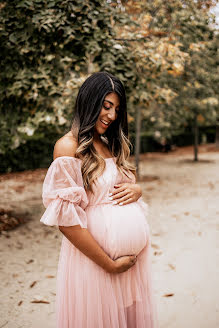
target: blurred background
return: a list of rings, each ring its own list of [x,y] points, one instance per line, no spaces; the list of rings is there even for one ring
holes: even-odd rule
[[[219,328],[219,301],[218,297],[219,275],[219,168],[219,50],[219,1],[195,0],[102,1],[62,0],[2,0],[0,4],[0,244],[0,287],[1,291],[0,328],[51,328],[55,326],[54,306],[55,298],[55,281],[61,235],[57,230],[38,223],[44,210],[41,197],[43,179],[52,160],[53,147],[57,139],[70,130],[75,101],[79,87],[91,73],[105,70],[119,77],[125,86],[128,103],[129,134],[133,145],[131,160],[137,165],[138,181],[142,187],[144,200],[149,204],[150,211],[148,219],[152,237],[152,256],[160,328]]]
[[[50,0],[44,1],[17,0],[8,2],[2,1],[0,5],[0,133],[0,151],[1,173],[48,166],[52,158],[52,149],[55,141],[70,129],[76,95],[80,86],[90,73],[103,70],[109,71],[121,79],[127,90],[130,137],[134,147],[132,152],[169,151],[171,147],[212,143],[218,138],[219,97],[218,92],[218,62],[219,58],[218,49],[219,40],[216,17],[218,10],[218,1],[195,0],[151,1],[92,1]]]

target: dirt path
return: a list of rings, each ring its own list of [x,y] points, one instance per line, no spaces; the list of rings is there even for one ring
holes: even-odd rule
[[[141,183],[144,190],[144,199],[150,204],[150,213],[148,221],[151,228],[153,249],[153,264],[160,328],[219,328],[219,299],[218,295],[219,273],[219,152],[203,152],[199,157],[204,161],[195,164],[186,160],[192,156],[186,152],[174,153],[169,155],[157,154],[144,156],[141,165],[141,174],[160,177],[157,179]],[[44,210],[41,201],[41,189],[45,170],[38,170],[33,173],[29,172],[3,177],[0,183],[0,208],[11,209],[29,218],[29,222],[0,236],[0,266],[1,274],[0,285],[1,295],[0,318],[0,328],[54,328],[55,279],[61,236],[59,231],[55,228],[51,228],[39,223],[40,217]],[[32,303],[40,301],[49,303]]]

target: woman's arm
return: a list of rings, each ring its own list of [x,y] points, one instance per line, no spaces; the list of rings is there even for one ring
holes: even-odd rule
[[[118,259],[114,261],[107,255],[92,236],[87,229],[81,228],[79,224],[74,226],[67,226],[69,227],[59,226],[60,230],[70,242],[84,254],[88,257],[98,265],[108,272],[113,273],[120,273],[125,271],[135,264],[137,258],[133,255],[131,256],[125,256]],[[54,159],[61,156],[70,156],[74,158],[77,147],[77,142],[72,138],[71,134],[67,134],[67,135],[58,140],[54,148]]]
[[[59,226],[60,230],[70,242],[84,254],[101,267],[106,271],[110,273],[120,273],[125,271],[135,264],[137,258],[133,255],[129,256],[124,256],[114,261],[107,255],[92,236],[87,229],[82,228],[78,225],[69,227]]]

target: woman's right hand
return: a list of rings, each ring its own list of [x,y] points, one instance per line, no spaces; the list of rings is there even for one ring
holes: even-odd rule
[[[136,263],[137,259],[138,258],[134,255],[130,255],[132,256],[124,256],[120,257],[115,260],[114,259],[114,263],[113,272],[111,273],[121,273],[126,271],[130,268]]]

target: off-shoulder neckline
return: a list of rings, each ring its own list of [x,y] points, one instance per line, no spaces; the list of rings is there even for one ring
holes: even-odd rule
[[[63,159],[67,159],[65,158],[70,159],[81,161],[81,159],[75,157],[69,156],[59,156],[61,157],[56,157],[58,158],[54,159],[52,163],[56,162],[58,160]],[[112,160],[116,158],[117,157],[111,157],[107,158],[104,158],[104,160]]]

